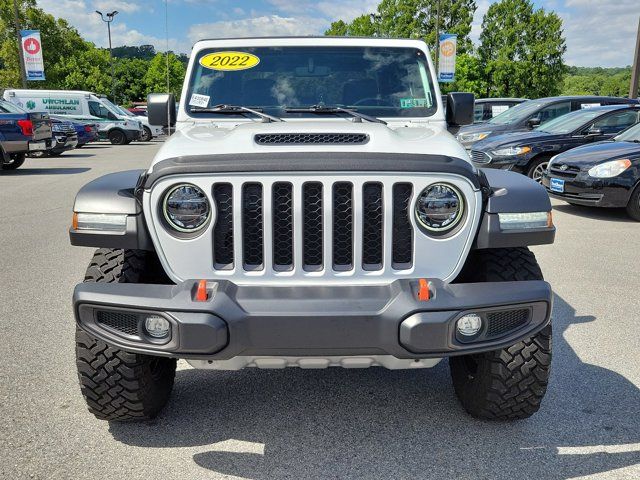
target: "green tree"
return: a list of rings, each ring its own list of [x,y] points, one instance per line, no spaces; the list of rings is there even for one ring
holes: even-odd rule
[[[29,84],[33,88],[56,88],[64,79],[68,70],[65,64],[74,56],[82,53],[92,46],[81,38],[78,32],[63,19],[58,19],[38,8],[35,0],[20,0],[19,5],[19,19],[21,28],[40,30],[41,34],[46,81]],[[18,46],[15,35],[15,30],[13,16],[13,0],[0,0],[0,55],[0,61],[4,65],[0,75],[0,86],[13,87],[20,85]]]
[[[64,75],[55,88],[74,90],[87,90],[100,94],[111,95],[112,85],[109,54],[107,50],[94,48],[93,44],[88,43],[85,48],[67,59],[64,64],[58,67]]]
[[[117,60],[115,65],[116,85],[116,94],[117,98],[120,103],[145,100],[148,90],[144,80],[150,62],[146,60],[137,58],[122,58]]]
[[[560,94],[563,77],[566,71],[562,58],[566,50],[565,40],[562,35],[562,22],[558,15],[553,12],[547,12],[543,9],[535,10],[530,0],[502,0],[491,5],[483,19],[478,53],[485,96],[527,96],[532,98]]]
[[[442,93],[457,92],[469,92],[473,93],[478,97],[482,97],[485,90],[485,85],[482,77],[479,59],[477,56],[471,53],[464,53],[456,57],[456,67],[455,82],[441,84]]]
[[[167,92],[167,55],[159,53],[148,63],[148,69],[144,77],[144,82],[147,88],[147,93],[160,92]],[[169,52],[169,92],[175,94],[179,99],[185,74],[185,66],[175,54]]]
[[[562,86],[562,94],[569,95],[598,95],[619,96],[626,97],[628,94],[631,76],[631,67],[615,68],[587,67],[569,67],[567,75]]]
[[[422,38],[430,45],[436,45],[436,26],[437,6],[440,2],[440,21],[439,28],[440,32],[458,34],[458,44],[459,54],[471,50],[472,46],[469,36],[474,13],[477,7],[475,0],[419,0],[382,0],[373,19],[368,15],[363,15],[348,23],[341,20],[332,23],[330,28],[325,33],[326,35],[349,36],[371,36],[378,35],[388,37],[411,38]]]

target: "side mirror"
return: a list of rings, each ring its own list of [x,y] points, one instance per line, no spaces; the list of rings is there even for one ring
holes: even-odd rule
[[[152,125],[167,127],[171,127],[175,126],[176,120],[176,115],[175,98],[173,94],[159,94],[149,94],[147,98],[147,112],[149,124]]]
[[[454,127],[471,124],[473,123],[474,115],[474,107],[475,103],[474,94],[471,93],[456,92],[447,94],[445,111],[446,119],[448,125]]]
[[[603,130],[600,128],[593,126],[591,126],[587,131],[587,135],[590,136],[596,136],[603,135]]]
[[[533,128],[538,127],[541,123],[541,119],[538,117],[532,117],[534,118],[530,118],[527,122],[527,126],[530,128]]]

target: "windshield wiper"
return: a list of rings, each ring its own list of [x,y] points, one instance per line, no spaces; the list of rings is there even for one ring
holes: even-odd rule
[[[344,113],[353,117],[371,122],[378,123],[387,124],[387,122],[375,117],[360,113],[354,110],[338,106],[328,106],[320,104],[307,107],[284,108],[285,112],[290,113],[303,113],[326,114],[337,114]]]
[[[255,109],[243,106],[223,104],[219,104],[211,107],[191,107],[190,112],[193,113],[206,113],[229,114],[238,114],[246,116],[247,113],[260,117],[265,122],[283,122],[284,120],[278,117],[266,114],[261,112],[261,109]]]

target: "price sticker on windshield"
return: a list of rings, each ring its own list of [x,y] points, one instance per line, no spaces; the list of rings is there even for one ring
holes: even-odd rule
[[[225,51],[221,52],[210,53],[201,57],[199,61],[200,65],[208,69],[222,71],[233,71],[249,69],[254,67],[260,63],[260,59],[255,55],[246,52]]]

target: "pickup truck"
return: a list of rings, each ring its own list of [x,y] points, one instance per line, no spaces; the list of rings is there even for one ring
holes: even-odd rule
[[[26,154],[30,152],[39,151],[45,152],[51,148],[52,136],[51,121],[47,113],[33,112],[26,112],[19,107],[6,101],[0,100],[0,148],[1,170],[14,170],[18,168],[24,163]]]
[[[98,248],[73,296],[76,331],[76,363],[81,389],[89,409],[97,418],[112,421],[147,420],[157,415],[169,399],[179,358],[202,370],[237,370],[243,368],[352,368],[427,369],[448,358],[455,393],[468,413],[481,419],[525,419],[537,411],[543,399],[550,374],[552,291],[528,246],[552,243],[555,235],[549,198],[543,186],[516,172],[475,168],[463,146],[449,132],[473,121],[474,98],[471,93],[449,92],[445,111],[430,54],[424,41],[380,38],[273,38],[203,40],[194,45],[177,115],[173,95],[151,94],[147,103],[150,123],[174,130],[147,169],[111,173],[84,185],[75,199],[70,234],[71,244]],[[427,399],[415,408],[430,408]]]

